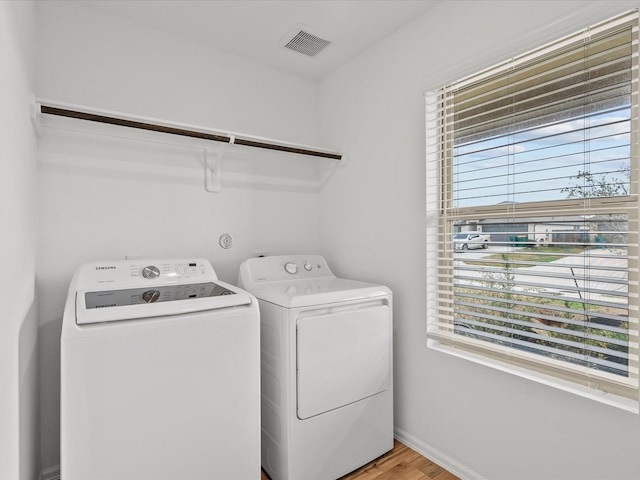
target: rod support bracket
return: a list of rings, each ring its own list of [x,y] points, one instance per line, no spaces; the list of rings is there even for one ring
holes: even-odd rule
[[[206,191],[217,193],[221,191],[221,169],[223,148],[206,148],[204,151],[204,164],[205,186]]]
[[[37,135],[40,135],[42,129],[40,113],[41,113],[40,103],[36,99],[35,94],[31,94],[30,99],[30,115],[33,128]]]

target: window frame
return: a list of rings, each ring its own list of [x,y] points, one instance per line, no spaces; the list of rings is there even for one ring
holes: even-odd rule
[[[453,223],[447,217],[447,212],[455,210],[452,206],[454,188],[442,188],[441,182],[453,184],[453,143],[451,132],[442,120],[442,112],[451,106],[447,104],[447,88],[459,88],[526,62],[537,56],[548,56],[575,43],[576,39],[586,31],[597,33],[608,30],[614,25],[632,22],[634,46],[631,113],[632,133],[634,139],[631,143],[631,195],[614,199],[614,206],[610,197],[603,199],[592,198],[594,205],[612,206],[632,212],[634,224],[638,224],[638,91],[638,60],[637,53],[638,31],[638,11],[628,12],[489,68],[433,92],[428,92],[426,110],[427,136],[426,146],[427,162],[427,267],[427,348],[444,352],[584,396],[634,412],[639,413],[637,380],[630,393],[627,389],[622,393],[608,386],[604,391],[588,382],[576,382],[576,378],[582,376],[584,368],[576,369],[569,364],[537,358],[532,354],[513,354],[506,360],[503,349],[495,349],[489,344],[479,346],[473,342],[452,342],[452,335],[443,335],[442,330],[438,325],[443,303],[453,303]],[[633,328],[629,328],[630,353],[634,355],[634,366],[638,363],[639,330],[638,325],[638,295],[635,291],[633,302],[629,302],[629,310],[634,312]],[[629,285],[638,285],[638,229],[629,232],[628,244],[636,246],[633,262],[629,269]],[[504,206],[467,207],[464,214],[471,218],[493,212],[499,215],[504,214]],[[562,207],[583,211],[583,199],[560,200]],[[546,213],[549,202],[527,202],[527,211]],[[582,370],[578,374],[573,370]]]

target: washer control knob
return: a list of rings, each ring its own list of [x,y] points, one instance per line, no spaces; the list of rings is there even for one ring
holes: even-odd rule
[[[285,264],[285,270],[290,274],[296,274],[298,270],[298,265],[292,262],[288,262],[290,263]]]
[[[146,279],[154,279],[159,277],[160,273],[159,269],[155,266],[147,266],[142,269],[142,276]]]
[[[147,290],[149,291],[145,291],[142,295],[142,299],[147,303],[153,303],[159,298],[160,294],[161,293],[157,290]]]
[[[307,271],[311,271],[312,269],[312,265],[308,262],[307,261],[304,265],[304,269]]]

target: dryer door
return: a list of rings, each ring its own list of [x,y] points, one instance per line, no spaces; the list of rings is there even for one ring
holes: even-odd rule
[[[346,309],[332,308],[314,312],[303,312],[297,319],[297,414],[299,419],[306,419],[366,398],[383,391],[389,386],[391,345],[391,314],[389,304],[380,303],[366,307],[354,305]]]

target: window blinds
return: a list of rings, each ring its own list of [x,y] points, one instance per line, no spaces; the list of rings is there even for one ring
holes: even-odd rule
[[[629,398],[638,398],[638,218],[637,155],[638,151],[637,12],[617,17],[426,95],[427,149],[427,308],[429,337],[451,348],[457,348]],[[455,240],[455,234],[480,231],[491,238],[488,250],[470,250],[471,245]]]

